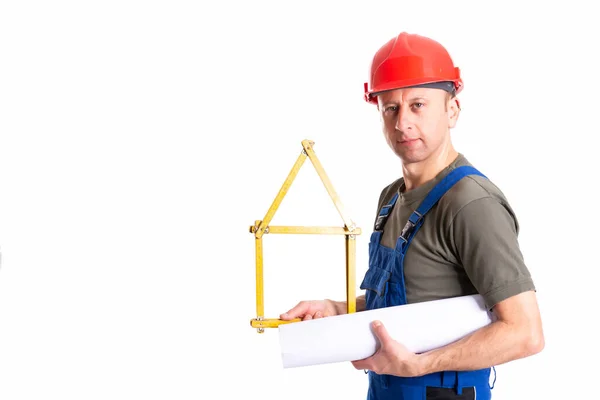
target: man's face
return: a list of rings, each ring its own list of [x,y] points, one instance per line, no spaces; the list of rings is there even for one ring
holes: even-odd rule
[[[448,93],[440,89],[422,88],[407,88],[388,91],[378,95],[378,107],[382,120],[384,134],[388,144],[401,159],[404,164],[416,163],[427,159],[433,154],[441,150],[450,143],[450,129],[455,126],[459,110],[456,101],[449,98]]]

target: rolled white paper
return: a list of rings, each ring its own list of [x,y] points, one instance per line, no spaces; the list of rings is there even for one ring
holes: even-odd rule
[[[495,315],[487,310],[481,295],[471,295],[452,298],[384,308],[280,325],[278,329],[282,359],[284,368],[289,368],[356,360],[366,358],[374,354],[377,348],[377,339],[371,328],[372,321],[380,320],[392,338],[406,346],[411,352],[420,353],[444,346],[462,338],[483,327],[492,323],[495,319]]]

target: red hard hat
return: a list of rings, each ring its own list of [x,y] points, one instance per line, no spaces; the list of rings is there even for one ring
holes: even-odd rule
[[[364,98],[368,102],[377,104],[377,93],[385,91],[430,83],[450,81],[454,84],[455,92],[459,93],[463,87],[463,83],[460,74],[459,68],[454,66],[452,59],[446,49],[439,43],[429,38],[404,32],[390,40],[378,50],[373,59],[370,70],[370,81],[364,84]]]

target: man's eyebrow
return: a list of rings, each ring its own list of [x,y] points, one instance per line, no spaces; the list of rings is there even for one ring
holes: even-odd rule
[[[417,101],[428,101],[428,98],[427,98],[423,96],[417,96],[410,98],[406,101],[410,103]],[[399,101],[395,101],[391,100],[392,101],[383,102],[383,106],[385,107],[390,106],[397,106],[401,103]]]

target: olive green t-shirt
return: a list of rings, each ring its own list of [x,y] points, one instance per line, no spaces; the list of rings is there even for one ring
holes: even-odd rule
[[[501,301],[525,291],[536,290],[520,249],[518,239],[519,225],[516,217],[503,193],[488,179],[474,174],[463,178],[453,186],[425,216],[423,224],[414,237],[407,251],[404,262],[404,269],[407,303],[412,303],[480,293],[489,309]],[[384,227],[380,244],[393,249],[401,231],[411,214],[434,186],[456,167],[466,165],[472,166],[463,155],[459,154],[455,160],[432,180],[421,186],[406,192],[402,177],[385,188],[380,195],[378,211],[391,200],[395,193],[399,193],[399,197]]]

